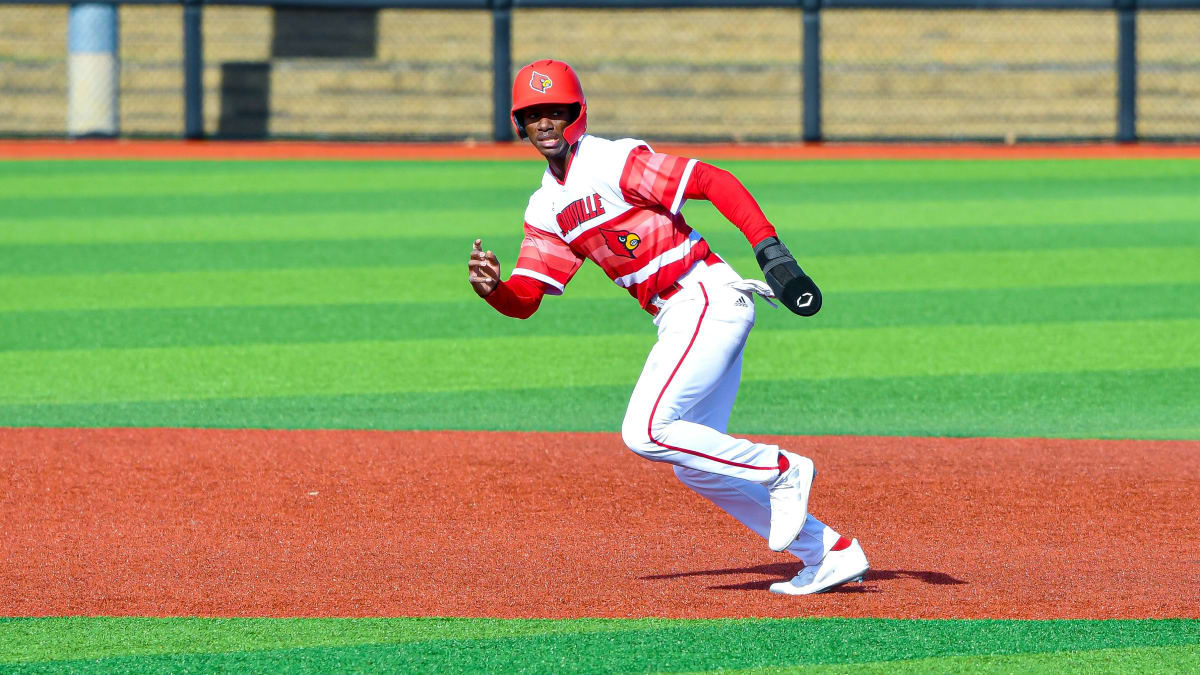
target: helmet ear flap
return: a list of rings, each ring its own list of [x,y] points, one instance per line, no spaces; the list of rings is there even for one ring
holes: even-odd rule
[[[567,142],[572,145],[578,141],[586,131],[586,103],[571,103],[572,115],[572,120],[564,130],[564,137]]]
[[[526,140],[527,136],[524,129],[524,125],[520,121],[519,116],[520,110],[512,111],[511,117],[514,127],[520,140]]]

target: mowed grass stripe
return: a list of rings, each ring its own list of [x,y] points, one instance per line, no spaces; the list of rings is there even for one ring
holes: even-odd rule
[[[345,305],[301,305],[269,307],[219,307],[11,312],[0,315],[0,351],[62,349],[120,348],[431,339],[466,337],[484,340],[506,336],[565,335],[589,337],[652,331],[650,317],[632,306],[632,300],[615,291],[612,298],[546,300],[533,320],[517,321],[497,314],[476,298],[436,303],[410,302]],[[775,330],[789,330],[799,334],[810,329],[963,324],[994,325],[1026,323],[1200,318],[1200,284],[1163,284],[1159,285],[1022,289],[1016,302],[1011,290],[856,292],[826,295],[827,310],[805,321],[759,302],[758,326]]]
[[[445,202],[463,194],[463,186],[471,186],[470,195],[487,203],[511,192],[535,190],[543,168],[533,161],[461,163],[430,162],[298,163],[294,166],[277,163],[255,169],[226,163],[210,165],[205,173],[180,171],[150,179],[143,174],[132,180],[128,174],[34,181],[18,178],[12,183],[27,190],[0,196],[0,211],[13,215],[25,213],[67,214],[80,212],[91,202],[110,213],[177,212],[184,208],[207,214],[231,204],[268,204],[287,207],[284,196],[292,195],[291,208],[301,204],[320,208],[322,200],[356,199],[366,201],[399,196],[417,203]],[[984,199],[1135,196],[1145,198],[1189,193],[1200,176],[1196,161],[1166,160],[1142,165],[1140,172],[1114,163],[1089,173],[1086,162],[1059,163],[1056,171],[1044,164],[1039,175],[1020,174],[1019,168],[998,162],[966,164],[957,175],[947,174],[946,163],[907,163],[915,171],[901,181],[896,173],[905,169],[902,163],[890,163],[884,176],[860,169],[871,162],[844,165],[792,163],[771,169],[763,163],[725,163],[765,201],[793,201],[837,203],[884,201],[918,202],[926,200],[952,201]],[[229,201],[221,205],[210,198],[218,193]],[[837,172],[839,181],[824,174]]]
[[[238,306],[402,302],[417,299],[433,302],[463,300],[474,296],[466,281],[465,252],[462,263],[396,267],[338,267],[290,270],[233,270],[168,273],[0,277],[0,311]],[[1132,284],[1188,284],[1200,282],[1200,247],[1139,247],[1042,251],[976,252],[895,255],[817,256],[806,258],[804,267],[830,295],[838,292],[1094,286]],[[600,298],[623,294],[594,266],[588,266],[569,284],[565,298]],[[739,271],[758,269],[752,258],[734,257],[729,260]]]
[[[270,241],[128,243],[116,244],[0,245],[0,276],[169,272],[198,270],[272,269],[427,265],[432,261],[455,261],[470,244],[461,237],[436,236],[426,231],[422,237],[310,240],[290,242]],[[1151,228],[1133,228],[1124,223],[1089,226],[1048,226],[1040,228],[918,228],[858,231],[818,230],[807,232],[802,241],[804,260],[815,256],[1000,251],[1032,251],[1089,248],[1170,247],[1179,246],[1200,247],[1200,225],[1190,221],[1162,222]],[[741,255],[749,244],[735,230],[709,239],[718,250]],[[515,251],[503,251],[509,261],[515,259]]]
[[[906,660],[833,665],[772,667],[741,670],[721,670],[692,671],[698,673],[719,672],[723,675],[786,675],[792,673],[836,674],[841,673],[869,674],[914,673],[995,673],[999,674],[1026,673],[1100,672],[1109,673],[1143,673],[1194,672],[1200,669],[1200,648],[1194,645],[1178,646],[1116,648],[1082,651],[1051,651],[1033,654],[990,654],[923,658]]]
[[[188,195],[222,193],[251,193],[273,183],[297,192],[334,191],[345,184],[373,190],[470,185],[480,181],[507,187],[523,187],[539,178],[545,167],[532,148],[528,160],[476,161],[350,161],[324,160],[244,161],[62,160],[0,162],[0,175],[14,197],[125,195]],[[717,161],[748,183],[789,188],[812,186],[857,198],[861,194],[912,193],[911,183],[917,183],[934,193],[974,191],[983,194],[1014,189],[1029,196],[1031,190],[1070,192],[1096,185],[1125,187],[1140,194],[1200,177],[1200,162],[1188,159],[1052,160],[1017,161],[861,160]],[[705,161],[702,150],[696,157]]]
[[[1200,399],[1200,368],[1168,370],[1110,371],[836,379],[813,381],[782,379],[744,382],[729,427],[739,434],[927,436],[959,436],[1172,439],[1200,439],[1200,428],[1195,427],[1195,401]],[[0,425],[22,427],[192,427],[306,429],[423,429],[589,431],[617,433],[633,386],[632,382],[615,385],[527,388],[505,390],[261,397],[78,404],[0,405]]]
[[[787,379],[755,380],[742,387],[730,422],[733,427],[756,433],[835,435],[928,436],[1061,437],[1069,438],[1196,439],[1195,401],[1200,400],[1200,367],[1159,370],[1098,370],[1072,373],[1046,372],[850,378],[837,378],[810,382]]]
[[[414,192],[427,188],[450,189],[475,182],[502,188],[524,189],[532,183],[535,187],[545,169],[545,165],[532,150],[528,161],[489,161],[473,162],[451,161],[294,160],[272,161],[82,160],[0,161],[0,177],[7,189],[4,198],[16,202],[24,199],[32,201],[50,197],[66,197],[83,200],[93,197],[207,197],[218,194],[253,195],[265,189],[301,193],[320,193],[364,191]]]
[[[41,617],[4,619],[0,624],[0,663],[8,664],[68,657],[93,659],[133,655],[236,652],[322,646],[345,646],[357,644],[398,644],[436,640],[493,640],[549,634],[577,635],[595,632],[629,631],[631,622],[604,620],[507,620],[440,618],[301,618],[279,619],[253,618]],[[647,619],[643,627],[649,630],[688,623],[680,620]]]
[[[200,193],[146,194],[116,194],[109,192],[94,195],[0,196],[0,213],[13,220],[35,220],[41,218],[86,217],[93,213],[131,217],[164,216],[192,214],[238,216],[249,214],[334,213],[347,209],[360,213],[387,213],[410,208],[434,208],[460,203],[468,197],[473,208],[492,209],[518,218],[530,193],[538,186],[537,176],[528,174],[525,186],[500,186],[483,175],[473,182],[465,175],[446,185],[423,182],[416,186],[405,184],[369,189],[360,185],[333,184],[320,189],[276,188],[268,183],[251,192],[216,190]],[[1196,178],[1165,180],[1161,183],[1092,183],[1040,181],[989,184],[985,182],[943,184],[909,183],[891,186],[864,184],[846,185],[834,190],[827,186],[799,183],[751,185],[756,197],[764,203],[782,208],[810,204],[872,206],[876,217],[888,208],[912,210],[927,202],[955,205],[961,210],[964,204],[1019,199],[1034,201],[1063,199],[1121,199],[1142,198],[1153,204],[1158,198],[1173,199],[1189,188],[1195,189]],[[470,185],[469,193],[461,186]]]
[[[41,217],[36,220],[5,221],[0,213],[0,245],[58,245],[251,242],[273,241],[284,242],[397,238],[424,238],[432,233],[466,239],[486,235],[504,235],[518,244],[521,236],[523,207],[517,205],[507,217],[489,209],[472,208],[460,202],[435,208],[416,208],[400,206],[393,212],[381,214],[349,207],[334,213],[302,213],[281,215],[272,213],[242,213],[234,215],[192,215],[121,217],[98,213],[88,218]]]
[[[794,252],[802,262],[813,256],[890,254],[1021,251],[1031,252],[1040,250],[1185,246],[1200,246],[1200,223],[1195,219],[1160,220],[1152,225],[1137,227],[1124,222],[1098,222],[1088,225],[1047,223],[1035,229],[1027,226],[897,227],[862,229],[849,231],[841,228],[811,229],[795,234]],[[741,254],[741,247],[748,247],[748,241],[734,227],[717,227],[704,229],[705,236],[719,253]]]
[[[94,661],[64,661],[14,666],[13,672],[196,672],[291,673],[335,672],[556,673],[585,673],[608,672],[615,662],[618,672],[662,672],[663,664],[682,662],[693,668],[700,666],[699,657],[708,656],[711,669],[686,671],[690,673],[754,673],[762,675],[821,672],[975,673],[1057,673],[1081,670],[1104,672],[1193,672],[1200,664],[1200,648],[1193,645],[1043,653],[1035,655],[1001,656],[993,655],[941,657],[910,660],[869,662],[849,661],[831,666],[826,658],[812,664],[789,648],[774,658],[697,653],[687,645],[639,640],[632,646],[609,643],[614,652],[606,655],[593,639],[585,640],[582,662],[573,655],[574,645],[567,638],[478,643],[469,641],[423,643],[420,651],[410,646],[358,645],[351,647],[298,648],[274,651],[108,658]],[[731,670],[720,664],[731,660],[739,664],[757,661],[757,665],[744,669]],[[769,665],[782,662],[797,664],[788,666]],[[639,658],[631,653],[640,649]]]
[[[650,332],[636,335],[610,335],[597,338],[526,336],[487,340],[457,339],[353,342],[319,344],[121,349],[14,351],[0,353],[0,372],[6,373],[0,404],[73,403],[260,396],[493,390],[497,388],[634,383],[655,336]],[[794,331],[758,330],[747,346],[742,380],[774,380],[783,372],[800,381],[853,377],[897,377],[936,375],[1188,368],[1200,366],[1200,319],[1161,321],[1093,322],[999,326],[907,326],[864,329],[815,329],[798,336]],[[487,379],[465,364],[490,364]]]
[[[170,273],[200,270],[229,270],[380,267],[425,266],[436,260],[450,261],[452,251],[465,259],[464,250],[470,250],[471,242],[430,236],[422,239],[389,238],[345,240],[310,240],[294,242],[267,241],[263,242],[160,243],[0,246],[0,276],[46,276],[76,274],[143,273]]]
[[[7,190],[0,198],[0,242],[23,243],[129,241],[193,241],[393,236],[399,222],[415,232],[468,237],[518,234],[525,201],[540,179],[541,164],[533,159],[523,162],[0,162],[0,177]],[[1192,160],[1066,160],[1018,162],[725,162],[754,192],[783,234],[807,230],[987,226],[1005,227],[1105,223],[1149,224],[1200,212],[1200,162]],[[685,214],[706,229],[728,228],[706,203],[688,205]]]
[[[216,191],[198,194],[128,195],[106,193],[84,197],[56,195],[39,198],[23,197],[0,197],[0,209],[6,219],[35,220],[40,218],[87,217],[95,213],[129,217],[203,215],[238,218],[248,214],[293,214],[336,213],[348,210],[359,213],[393,213],[410,208],[427,209],[460,203],[464,198],[463,188],[455,181],[456,187],[429,187],[417,189],[388,188],[372,190],[344,185],[324,190],[273,189],[268,185],[260,185],[256,191],[240,192]],[[531,189],[504,188],[485,183],[471,187],[470,196],[473,207],[510,210],[518,219]]]
[[[97,210],[85,215],[57,216],[43,213],[11,218],[0,212],[0,244],[48,244],[329,240],[398,237],[424,238],[430,234],[472,240],[477,237],[502,238],[519,243],[528,189],[503,204],[483,204],[473,200],[423,206],[392,199],[392,208],[380,210],[377,205],[342,204],[333,212],[241,212],[234,214],[140,214],[116,216]],[[1200,196],[1168,195],[1137,200],[1122,196],[1083,198],[966,200],[951,204],[934,198],[920,203],[889,202],[830,204],[818,200],[790,201],[779,199],[760,203],[783,237],[805,237],[815,231],[873,232],[892,229],[1012,228],[1021,231],[1051,226],[1063,227],[1125,224],[1131,228],[1150,229],[1162,223],[1196,222],[1186,215],[1200,212]],[[688,221],[710,239],[736,232],[708,202],[691,200],[683,209]]]
[[[13,672],[36,668],[48,671],[123,672],[131,670],[293,672],[337,670],[491,672],[520,669],[524,672],[639,672],[648,670],[686,672],[790,666],[856,664],[957,657],[1091,652],[1096,650],[1167,647],[1190,659],[1200,638],[1195,620],[1121,621],[928,621],[873,619],[713,620],[580,620],[560,621],[467,619],[456,621],[437,619],[63,619],[23,619],[0,624],[5,652],[0,659]]]

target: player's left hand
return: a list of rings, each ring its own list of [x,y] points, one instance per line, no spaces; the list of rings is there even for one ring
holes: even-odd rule
[[[485,252],[481,247],[481,239],[476,239],[470,255],[469,264],[469,280],[476,293],[481,297],[485,297],[495,290],[500,281],[501,272],[499,263],[497,258],[491,250]]]
[[[822,303],[821,292],[813,280],[804,273],[788,250],[777,237],[768,237],[754,247],[756,259],[763,271],[766,281],[775,294],[788,309],[798,315],[807,317],[815,314],[820,310]]]

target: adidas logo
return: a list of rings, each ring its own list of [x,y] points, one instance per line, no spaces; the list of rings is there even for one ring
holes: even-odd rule
[[[749,304],[745,297],[738,297],[734,304],[735,306],[740,307],[748,307]]]

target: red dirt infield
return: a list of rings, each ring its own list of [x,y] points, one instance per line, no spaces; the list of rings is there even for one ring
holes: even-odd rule
[[[317,160],[540,160],[539,154],[524,143],[391,143],[299,141],[208,141],[97,139],[61,140],[9,140],[0,140],[0,159],[151,159],[272,160],[296,159]],[[652,143],[656,151],[708,160],[766,159],[787,160],[856,159],[958,159],[962,160],[1007,159],[1021,160],[1032,159],[1200,158],[1200,145],[1144,143],[1134,144],[1031,144],[1007,145],[970,143],[924,144],[841,144],[837,143],[747,144],[708,144]]]
[[[191,616],[762,617],[815,616],[930,618],[1200,618],[1200,441],[1166,442],[845,437],[772,438],[815,459],[820,470],[811,503],[814,514],[862,542],[873,564],[866,581],[823,595],[800,598],[771,595],[766,586],[795,572],[797,565],[676,481],[667,467],[636,458],[612,434],[124,429],[2,429],[0,443],[0,616],[107,615]]]

